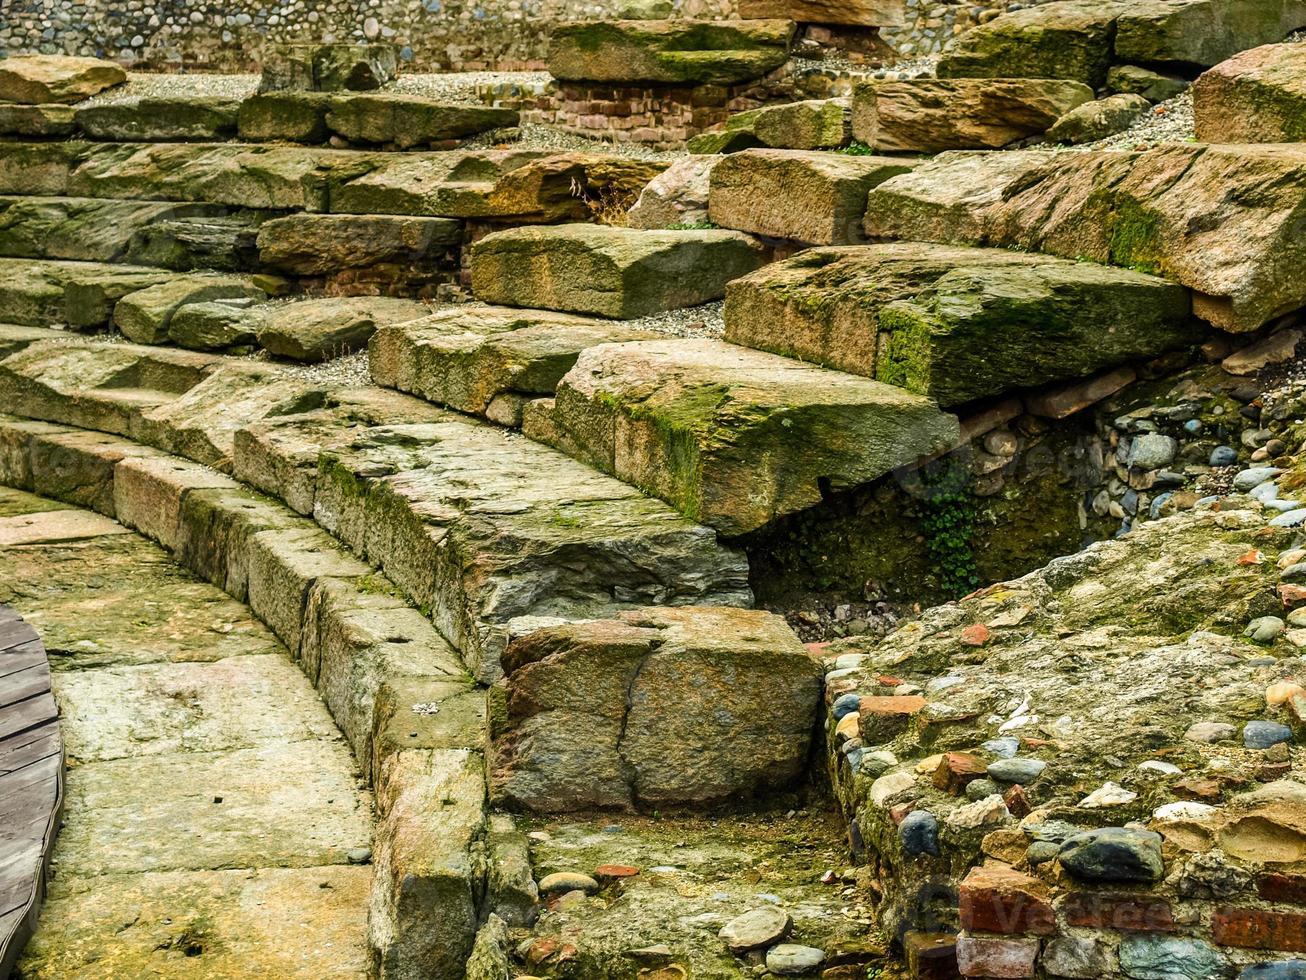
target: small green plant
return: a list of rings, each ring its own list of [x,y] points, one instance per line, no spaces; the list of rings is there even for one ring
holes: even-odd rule
[[[874,155],[874,149],[866,144],[859,141],[854,140],[846,146],[835,151],[847,155],[859,156]]]
[[[678,222],[667,226],[667,230],[710,230],[720,227],[710,220],[704,219],[704,220],[692,222]]]
[[[959,598],[974,590],[979,584],[979,575],[971,543],[975,524],[975,502],[970,488],[968,467],[944,461],[923,473],[924,494],[918,523],[925,539],[926,552],[943,592],[953,598]]]

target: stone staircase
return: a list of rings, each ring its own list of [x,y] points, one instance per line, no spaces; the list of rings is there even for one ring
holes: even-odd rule
[[[1021,417],[1059,421],[1116,392],[1167,354],[1207,339],[1207,324],[1247,331],[1306,304],[1296,267],[1305,171],[1292,147],[1179,147],[1139,154],[949,153],[931,161],[792,149],[753,149],[714,161],[704,203],[716,228],[628,228],[592,221],[605,195],[634,195],[665,165],[610,156],[522,150],[364,150],[249,142],[116,142],[0,142],[0,483],[95,509],[156,540],[183,566],[244,602],[273,630],[322,696],[375,791],[378,825],[368,942],[381,977],[463,978],[468,960],[510,956],[490,914],[525,929],[538,895],[517,832],[490,804],[547,814],[597,806],[629,814],[784,795],[802,774],[819,705],[819,666],[780,618],[753,606],[747,543],[848,493],[918,479],[923,467]],[[557,903],[524,955],[529,964],[566,974],[567,914],[596,924],[582,955],[598,963],[612,918],[582,898]],[[660,317],[724,300],[725,336],[667,336]],[[340,381],[341,354],[366,348],[371,376]],[[479,302],[431,307],[424,300],[466,282]],[[76,334],[112,325],[134,343]],[[350,139],[403,149],[394,133]],[[395,104],[378,116],[393,129],[404,116]],[[1238,187],[1214,206],[1204,187]],[[835,965],[863,969],[864,949]],[[642,952],[654,970],[668,953]]]

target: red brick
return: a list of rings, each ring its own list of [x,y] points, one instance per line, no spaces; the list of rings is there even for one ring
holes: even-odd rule
[[[1035,962],[1039,949],[1038,940],[1024,941],[960,936],[957,941],[957,956],[959,972],[966,977],[983,977],[1001,980],[1015,980],[1035,976]]]
[[[1066,896],[1059,907],[1066,923],[1073,926],[1136,931],[1171,932],[1175,927],[1170,904],[1162,900],[1154,900],[1141,896],[1076,892]]]
[[[1212,928],[1215,941],[1222,945],[1254,949],[1296,952],[1306,952],[1306,914],[1237,908],[1226,906],[1216,910],[1212,918]]]
[[[969,783],[984,776],[987,770],[985,762],[973,754],[958,752],[949,752],[944,754],[933,775],[933,784],[938,790],[959,796]]]
[[[1266,901],[1291,904],[1306,905],[1306,875],[1294,875],[1269,873],[1263,875],[1258,879],[1257,886],[1259,896]]]
[[[870,744],[877,744],[891,739],[906,729],[912,717],[921,711],[926,703],[924,698],[918,695],[897,695],[893,696],[873,696],[863,697],[859,704],[860,730],[863,738]]]
[[[962,926],[965,930],[1009,934],[1052,934],[1056,927],[1055,916],[1049,901],[1050,894],[1046,885],[1038,879],[1001,865],[973,868],[960,885],[960,913]]]
[[[909,970],[914,980],[956,980],[958,973],[956,954],[956,936],[948,933],[930,933],[911,931],[904,936],[903,944]]]

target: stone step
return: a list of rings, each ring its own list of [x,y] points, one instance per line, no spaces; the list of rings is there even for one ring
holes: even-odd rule
[[[959,434],[958,421],[927,399],[872,380],[717,341],[675,339],[599,346],[585,350],[559,385],[556,398],[528,404],[522,431],[671,503],[684,514],[729,536],[741,535],[820,502],[826,490],[857,486],[954,444]]]
[[[242,99],[194,94],[163,97],[115,96],[74,110],[72,132],[90,140],[126,142],[207,142],[239,138],[251,142],[271,140],[321,144],[333,137],[362,145],[379,145],[402,150],[420,147],[452,148],[459,140],[494,129],[515,126],[519,118],[516,110],[441,102],[420,96],[391,93],[352,93],[281,92]],[[36,135],[16,131],[10,135]]]
[[[106,324],[113,308],[104,309],[110,295],[115,300],[126,293],[174,277],[174,273],[134,266],[86,262],[35,260],[0,258],[0,322],[30,326],[50,326],[67,323],[80,327]]]
[[[124,440],[49,424],[0,419],[0,483],[34,489],[65,500],[82,498],[164,545],[177,561],[244,602],[284,641],[353,748],[359,766],[375,790],[377,824],[354,851],[371,844],[371,867],[360,884],[339,897],[340,911],[372,947],[368,962],[379,960],[400,975],[456,976],[472,947],[484,871],[471,856],[485,819],[483,697],[471,687],[454,654],[422,615],[393,596],[393,587],[315,526],[208,469]],[[13,562],[0,571],[0,590],[11,569],[29,601],[34,581],[44,581],[51,604],[43,621],[61,648],[77,652],[74,678],[88,678],[86,668],[123,661],[149,672],[178,668],[180,689],[202,706],[211,686],[224,696],[201,713],[210,738],[228,702],[259,715],[227,728],[244,741],[271,723],[269,709],[220,685],[222,666],[210,685],[190,665],[253,663],[250,653],[286,655],[265,630],[229,620],[250,617],[244,608],[205,593],[213,589],[180,576],[129,536],[130,552],[68,557],[49,566],[52,576]],[[245,803],[245,819],[257,819],[289,792],[265,771],[276,759],[249,753],[231,758],[233,772],[216,774],[236,807],[252,789],[261,801]],[[58,957],[64,940],[133,948],[138,942],[114,904],[111,928],[100,910],[77,917],[66,935],[61,921],[43,955]],[[128,708],[89,702],[108,734],[121,713],[152,697],[175,698],[165,677],[155,677],[137,697],[112,675],[103,679]],[[157,764],[127,771],[123,782],[166,802],[169,784],[151,785],[158,768],[193,798],[191,771]],[[131,729],[151,763],[159,759],[160,740],[138,738],[168,725],[175,711],[153,711]],[[213,825],[199,859],[244,840],[227,822]],[[167,829],[150,827],[155,869],[185,849],[167,848]],[[316,811],[298,807],[317,846],[330,846]],[[273,861],[300,864],[283,845],[292,838],[278,826]],[[282,711],[296,692],[293,674],[274,683]],[[86,593],[82,560],[93,563],[102,584]],[[324,775],[318,772],[297,799],[315,803]],[[330,793],[338,808],[359,795],[352,777],[348,793]],[[301,738],[284,758],[296,762],[306,744]],[[106,860],[122,860],[119,848],[105,848]],[[204,901],[224,899],[209,883]],[[29,567],[36,552],[27,547],[22,555]],[[78,874],[77,862],[67,862],[64,873]],[[271,971],[295,976],[289,965]]]
[[[308,211],[325,213],[410,215],[530,222],[592,219],[593,212],[587,202],[610,196],[633,198],[667,163],[591,153],[555,153],[534,149],[400,153],[258,144],[98,144],[75,141],[39,143],[0,142],[0,195],[76,197],[203,203],[260,210]]]
[[[1085,376],[1120,363],[1200,341],[1205,333],[1191,317],[1189,293],[1184,287],[1141,273],[1030,253],[912,243],[810,249],[730,283],[727,295],[725,340],[876,379],[952,406],[1016,389]]]
[[[721,227],[808,244],[840,245],[864,242],[863,220],[869,191],[887,179],[910,171],[917,161],[876,156],[858,156],[827,152],[773,149],[752,149],[728,155],[712,166],[708,199],[710,221]]]
[[[768,249],[740,232],[720,230],[653,231],[592,224],[572,224],[546,227],[520,227],[490,234],[476,243],[471,250],[471,285],[478,299],[493,304],[592,314],[617,319],[631,319],[723,298],[727,281],[760,267],[769,259]]]
[[[870,192],[865,225],[868,237],[1013,247],[1122,266],[1172,279],[1194,290],[1194,313],[1226,331],[1245,332],[1306,305],[1306,279],[1297,274],[1306,244],[1298,231],[1306,205],[1306,146],[1291,144],[1222,145],[1174,144],[1136,153],[1097,151],[1055,154],[1031,151],[984,154],[949,154],[881,184]]]
[[[285,414],[320,402],[322,390],[288,377],[274,366],[183,351],[79,339],[32,344],[0,363],[0,389],[6,409],[32,418],[120,435],[208,464],[231,460],[235,430],[269,414]]]
[[[0,360],[24,349],[31,344],[44,340],[62,340],[69,337],[63,330],[49,328],[0,323]]]
[[[571,369],[581,351],[599,344],[651,339],[658,335],[610,321],[554,312],[469,304],[442,310],[420,320],[380,327],[368,344],[371,375],[376,384],[418,396],[426,400],[513,427],[520,426],[523,405],[529,399],[553,394],[561,378]]]
[[[479,678],[493,679],[513,621],[526,617],[599,618],[630,607],[666,604],[749,605],[748,567],[742,554],[718,543],[712,530],[684,520],[669,507],[550,448],[421,401],[379,389],[343,392],[299,380],[272,366],[183,352],[82,341],[53,345],[36,344],[0,363],[0,398],[8,410],[33,418],[126,435],[153,448],[231,469],[261,489],[291,500],[362,556],[379,565],[459,649]],[[104,392],[124,385],[161,392],[159,405],[138,408]],[[86,385],[78,385],[78,370],[99,367]],[[330,399],[338,407],[318,409]]]

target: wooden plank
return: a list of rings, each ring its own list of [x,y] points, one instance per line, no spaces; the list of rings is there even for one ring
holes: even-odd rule
[[[9,607],[0,604],[0,977],[8,977],[33,931],[63,804],[64,757],[47,655],[37,633]]]

